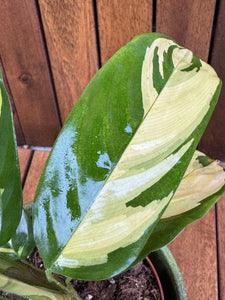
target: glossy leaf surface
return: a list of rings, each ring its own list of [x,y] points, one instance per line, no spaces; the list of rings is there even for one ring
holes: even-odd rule
[[[17,254],[18,258],[23,259],[24,259],[28,256],[35,246],[35,243],[33,237],[33,231],[32,220],[28,215],[23,209],[20,222],[16,230],[11,239],[11,244],[14,250]]]
[[[22,211],[22,192],[20,174],[18,159],[17,155],[16,140],[11,109],[10,104],[6,90],[3,83],[2,74],[0,70],[0,245],[4,245],[10,239],[12,235],[15,231],[19,223]]]
[[[135,38],[115,54],[94,77],[75,106],[63,128],[48,159],[37,189],[34,206],[34,233],[36,242],[47,269],[73,277],[85,279],[100,279],[112,276],[130,267],[140,254],[160,218],[174,194],[181,180],[210,117],[218,97],[221,85],[220,81],[212,68],[194,56],[192,52],[179,46],[169,38],[160,34],[144,34]]]
[[[8,243],[0,248],[0,252],[6,255],[8,255],[16,259],[20,259],[24,260],[31,252],[34,248],[35,247],[35,243],[33,237],[33,230],[32,221],[30,217],[23,209],[20,222],[17,228],[15,233],[12,236]]]

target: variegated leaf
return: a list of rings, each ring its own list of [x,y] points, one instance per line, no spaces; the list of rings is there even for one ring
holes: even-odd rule
[[[15,231],[19,223],[21,215],[22,209],[22,192],[18,159],[17,155],[16,140],[14,129],[13,120],[10,104],[6,90],[4,86],[1,70],[0,71],[0,245],[6,244],[12,235]]]
[[[168,244],[188,225],[203,217],[222,195],[225,191],[225,171],[219,164],[219,162],[214,161],[199,151],[195,151],[194,155],[178,188],[175,194],[163,215],[162,216],[137,260],[138,261],[145,257],[149,253],[158,249]]]
[[[40,300],[73,300],[71,299],[81,300],[79,296],[76,297],[75,290],[72,295],[70,288],[66,288],[58,282],[52,282],[50,283],[46,276],[45,272],[28,264],[17,261],[9,257],[7,257],[0,253],[0,290],[6,292],[15,294],[27,298],[25,299]]]
[[[211,67],[194,56],[192,52],[179,46],[169,38],[160,34],[144,34],[135,38],[113,56],[97,74],[88,86],[70,115],[62,130],[50,155],[40,180],[34,203],[34,229],[35,239],[47,269],[73,277],[85,279],[100,279],[112,276],[130,267],[140,254],[159,220],[174,194],[183,176],[212,112],[219,94],[221,82]]]
[[[225,183],[225,173],[222,167],[218,163],[217,161],[207,160],[207,156],[200,152],[196,151],[194,156],[175,194],[166,210],[160,219],[165,219],[170,218],[177,215],[193,209],[199,206],[203,200],[215,194],[222,189]]]

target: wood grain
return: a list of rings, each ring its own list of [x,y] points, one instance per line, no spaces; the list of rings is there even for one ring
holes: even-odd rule
[[[28,149],[18,149],[18,153],[20,169],[22,183],[24,181],[26,173],[29,167],[29,164],[32,153],[32,150]]]
[[[78,0],[60,0],[56,1],[46,0],[39,0],[40,9],[52,68],[54,78],[58,101],[63,122],[64,122],[76,102],[87,85],[98,69],[98,60],[96,39],[93,6],[91,0],[82,1]]]
[[[2,71],[4,83],[5,86],[10,100],[12,112],[13,114],[14,125],[17,139],[17,143],[18,145],[22,145],[26,144],[25,138],[23,133],[22,129],[17,112],[15,106],[15,105],[11,91],[8,83],[7,78],[5,73],[3,63],[2,65],[1,55],[0,58],[0,67]]]
[[[216,239],[215,216],[215,210],[213,207],[204,218],[197,222],[187,227],[169,246],[177,262],[183,276],[188,296],[188,299],[198,300],[209,299],[218,300],[217,271],[217,248]]]
[[[0,19],[1,34],[0,45],[0,51],[1,57],[5,70],[12,95],[14,100],[26,141],[30,145],[51,145],[55,139],[60,128],[60,126],[48,65],[47,59],[43,42],[35,0],[27,0],[7,1],[1,0]]]
[[[210,45],[212,28],[216,0],[178,0],[161,0],[157,2],[156,27],[156,31],[166,34],[170,36],[175,39],[178,43],[187,48],[191,50],[199,57],[204,60],[208,60],[208,57]]]
[[[225,193],[218,202],[217,204],[218,212],[218,230],[219,250],[219,259],[220,275],[220,279],[219,277],[220,283],[220,300],[225,300],[225,261],[224,257],[225,249],[225,220],[224,216],[225,206]]]
[[[218,103],[212,117],[210,122],[202,139],[200,145],[201,150],[205,152],[213,158],[217,158],[221,160],[225,160],[225,141],[224,137],[225,129],[225,88],[223,83],[221,92]],[[219,11],[214,39],[214,43],[212,51],[211,63],[214,68],[224,83],[225,81],[225,60],[224,56],[225,42],[225,0],[220,1]]]
[[[152,0],[144,0],[140,1],[134,0],[116,0],[112,1],[108,0],[98,0],[97,3],[98,18],[99,30],[100,41],[101,59],[103,64],[121,47],[136,35],[146,32],[152,32]]]
[[[44,151],[35,151],[31,164],[23,190],[23,203],[25,204],[30,202],[34,200],[34,198],[36,190],[39,180],[41,174],[48,156],[50,152]]]

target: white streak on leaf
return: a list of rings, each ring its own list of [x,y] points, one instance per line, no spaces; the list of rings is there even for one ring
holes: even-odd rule
[[[138,240],[143,235],[145,230],[153,223],[156,221],[161,211],[168,203],[171,198],[173,193],[171,192],[169,195],[161,200],[155,200],[145,207],[139,207],[135,208],[131,207],[127,207],[125,211],[112,219],[106,219],[100,223],[94,222],[83,230],[80,231],[80,238],[78,235],[78,240],[75,239],[72,243],[67,244],[58,260],[57,259],[56,264],[62,267],[76,267],[94,265],[105,263],[107,262],[109,253],[121,247],[125,247],[130,244]],[[88,232],[90,228],[92,232]]]
[[[200,162],[198,158],[200,156],[205,156],[205,154],[197,150],[196,150],[193,155],[193,156],[183,177],[187,176],[187,175],[193,171],[198,168],[202,168],[203,166]]]
[[[152,149],[158,146],[158,145],[162,145],[165,141],[165,137],[164,139],[160,138],[156,139],[142,143],[138,144],[133,144],[129,147],[132,147],[130,148],[136,151],[140,151],[142,152],[144,150],[152,148],[150,149]],[[171,134],[167,136],[166,139],[170,140],[175,137],[174,134]]]
[[[15,251],[13,249],[0,247],[0,252],[5,253],[11,253],[15,254]]]
[[[178,46],[176,43],[168,39],[161,38],[157,38],[152,44],[150,48],[148,46],[147,48],[142,68],[142,81],[141,79],[142,94],[144,113],[145,116],[146,114],[149,109],[153,104],[158,95],[158,93],[154,87],[153,80],[153,74],[154,70],[153,65],[154,54],[156,47],[158,47],[158,51],[157,52],[159,59],[159,70],[162,77],[163,78],[164,78],[163,67],[164,56],[164,52],[167,52],[170,46],[176,45]]]
[[[61,266],[68,266],[69,263],[71,267],[87,265],[101,264],[103,258],[107,257],[108,253],[120,248],[125,247],[137,241],[148,227],[156,221],[161,211],[168,203],[173,194],[173,191],[166,197],[162,199],[154,200],[144,207],[140,205],[136,207],[127,206],[128,202],[136,197],[149,188],[167,173],[180,159],[193,143],[193,139],[186,144],[176,153],[171,155],[157,165],[146,171],[140,174],[134,175],[126,178],[110,180],[106,183],[79,226],[62,252],[62,256],[58,259],[56,263]],[[73,265],[71,260],[75,260]],[[87,261],[84,257],[88,257]]]
[[[181,48],[171,40],[165,39],[156,39],[146,53],[142,71],[142,87],[144,114],[144,119],[105,184],[67,244],[56,262],[61,267],[65,266],[72,267],[88,266],[107,262],[109,253],[138,241],[144,233],[158,218],[161,212],[169,202],[173,194],[173,191],[162,199],[155,199],[145,206],[139,205],[134,207],[127,204],[156,183],[176,165],[193,143],[193,138],[188,141],[189,137],[199,125],[209,109],[212,97],[219,83],[219,79],[211,67],[203,62],[199,73],[194,69],[183,71],[191,66],[193,55],[191,51]],[[177,45],[172,54],[174,69],[168,80],[159,95],[153,85],[153,64],[154,52],[157,46],[157,53],[159,60],[159,71],[163,79],[163,59],[169,48]]]
[[[225,182],[225,173],[222,167],[220,167],[216,161],[205,167],[199,167],[194,169],[185,176],[182,180],[175,194],[166,210],[161,218],[167,218],[183,213],[192,209],[200,205],[202,201],[208,197],[214,194],[220,190],[224,186]]]

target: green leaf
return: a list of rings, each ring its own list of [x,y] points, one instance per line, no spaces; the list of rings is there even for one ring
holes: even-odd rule
[[[117,52],[96,75],[85,90],[66,122],[49,157],[39,183],[34,204],[34,236],[46,268],[54,272],[59,273],[75,278],[96,280],[115,275],[130,267],[142,251],[159,220],[174,194],[182,178],[211,115],[219,94],[221,83],[214,70],[208,65],[194,56],[192,52],[179,46],[169,38],[160,34],[152,33],[138,36]]]
[[[0,70],[0,245],[6,244],[12,235],[15,231],[19,223],[22,211],[22,192],[20,174],[18,159],[17,155],[16,140],[11,109],[10,104],[6,90],[3,83],[2,74]]]
[[[47,278],[44,271],[27,264],[23,263],[19,261],[16,261],[9,257],[7,257],[0,253],[0,290],[11,293],[16,294],[20,296],[34,300],[40,300],[38,299],[49,300],[70,300],[74,299],[81,300],[79,296],[75,297],[75,290],[74,293],[74,297],[71,293],[71,290],[64,287],[58,282],[54,282],[50,283]]]
[[[13,235],[11,240],[11,244],[13,248],[17,254],[18,258],[23,259],[25,259],[31,252],[34,248],[35,244],[33,236],[33,227],[31,218],[29,217],[27,213],[23,210],[20,222],[15,233]]]
[[[214,161],[199,151],[195,151],[194,155],[178,188],[174,196],[150,237],[137,260],[138,261],[143,258],[149,253],[163,247],[169,243],[188,225],[202,218],[223,194],[225,191],[225,174],[224,170],[217,161]]]
[[[8,243],[0,248],[0,252],[10,256],[16,259],[20,259],[24,260],[31,252],[34,248],[35,247],[35,243],[33,237],[33,229],[31,217],[23,210],[20,222],[17,228],[15,233],[12,236],[12,237]]]

